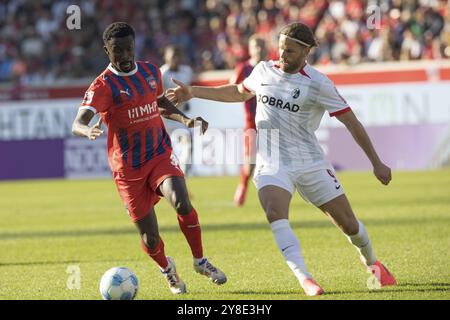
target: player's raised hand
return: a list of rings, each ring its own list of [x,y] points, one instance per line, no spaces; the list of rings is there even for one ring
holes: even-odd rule
[[[191,119],[186,123],[186,125],[188,128],[192,128],[197,126],[201,126],[201,134],[204,134],[206,131],[209,125],[207,121],[200,117],[196,117]]]
[[[104,132],[101,128],[102,123],[102,119],[100,118],[96,124],[92,126],[89,130],[88,137],[89,140],[96,140],[97,137],[101,136]]]
[[[172,78],[172,81],[178,86],[175,88],[171,88],[167,90],[166,91],[166,97],[177,107],[180,103],[185,102],[189,100],[193,97],[192,93],[192,89],[191,87],[186,85],[182,82]]]
[[[374,171],[373,169],[374,174],[381,183],[385,185],[388,185],[392,178],[391,171],[391,170],[389,167],[382,163],[379,164],[374,166]]]

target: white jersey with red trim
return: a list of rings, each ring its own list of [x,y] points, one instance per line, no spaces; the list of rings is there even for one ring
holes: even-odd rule
[[[351,110],[347,103],[339,94],[332,81],[324,74],[307,64],[297,74],[292,74],[283,72],[276,61],[264,61],[257,64],[250,75],[243,82],[244,88],[250,92],[255,93],[257,101],[256,124],[258,132],[258,149],[257,165],[264,165],[264,163],[278,161],[280,165],[298,170],[310,171],[327,168],[329,164],[325,159],[323,151],[314,133],[318,127],[325,111],[334,116]]]

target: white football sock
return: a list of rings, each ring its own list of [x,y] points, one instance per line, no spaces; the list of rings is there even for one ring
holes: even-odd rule
[[[351,236],[347,235],[347,237],[352,244],[356,247],[359,252],[364,263],[368,266],[372,265],[376,262],[376,258],[373,252],[369,238],[366,230],[363,223],[360,221],[358,221],[359,225],[359,230],[357,234]]]
[[[287,219],[281,219],[271,223],[271,227],[278,247],[280,251],[284,257],[289,267],[297,278],[301,285],[306,278],[312,278],[308,271],[303,258],[302,253],[299,242],[292,229]]]

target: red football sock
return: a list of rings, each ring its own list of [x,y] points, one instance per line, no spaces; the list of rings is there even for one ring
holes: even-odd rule
[[[191,249],[194,258],[203,258],[202,242],[201,237],[201,228],[199,223],[198,216],[194,208],[192,208],[191,212],[187,215],[177,214],[179,225]]]
[[[149,256],[163,269],[167,269],[168,263],[164,250],[164,243],[162,239],[160,238],[158,243],[157,244],[154,248],[150,249],[144,244],[143,240],[141,240],[141,244],[142,248],[147,254]]]

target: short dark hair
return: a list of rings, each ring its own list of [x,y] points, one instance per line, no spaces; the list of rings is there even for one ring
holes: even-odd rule
[[[182,54],[182,50],[180,46],[171,44],[168,44],[164,49],[164,54],[165,54],[170,51],[173,51],[174,54],[179,56],[180,55]]]
[[[301,41],[306,43],[312,47],[316,47],[318,46],[318,42],[313,32],[307,25],[300,22],[295,22],[297,23],[293,23],[286,26],[281,29],[280,34],[283,34],[287,36]]]
[[[125,22],[115,22],[111,24],[104,30],[103,35],[103,40],[105,43],[109,40],[113,38],[124,37],[131,35],[135,38],[135,32],[132,26]]]
[[[265,46],[265,39],[258,34],[253,34],[249,37],[248,42],[250,43],[252,41],[261,41]]]

